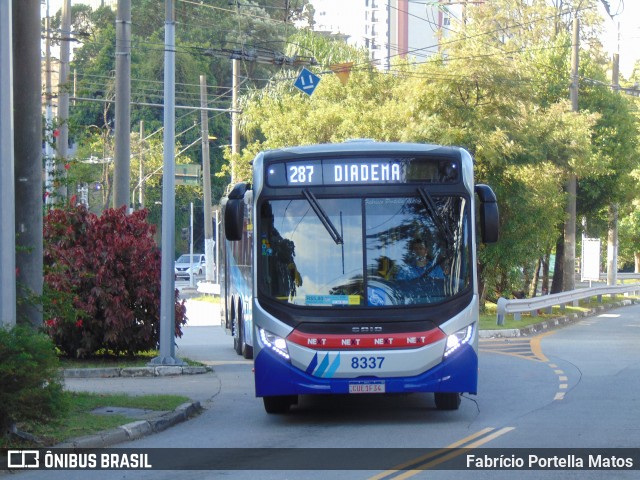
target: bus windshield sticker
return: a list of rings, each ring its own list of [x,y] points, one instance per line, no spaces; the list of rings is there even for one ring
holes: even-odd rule
[[[273,250],[271,247],[269,240],[263,237],[262,241],[261,252],[263,256],[272,256],[273,254]]]
[[[346,305],[360,305],[360,296],[356,295],[305,295],[305,305],[312,306],[323,306]]]

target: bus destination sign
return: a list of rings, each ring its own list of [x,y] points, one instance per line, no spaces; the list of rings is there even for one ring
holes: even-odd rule
[[[268,186],[277,187],[294,187],[320,185],[397,184],[418,182],[441,183],[452,183],[458,181],[458,171],[456,162],[451,159],[438,159],[414,157],[400,158],[365,158],[321,159],[286,161],[269,164],[266,168]]]

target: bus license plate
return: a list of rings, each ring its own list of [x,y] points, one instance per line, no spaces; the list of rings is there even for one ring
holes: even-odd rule
[[[363,383],[360,382],[356,383],[349,383],[349,394],[364,394],[385,393],[385,382],[369,382]]]

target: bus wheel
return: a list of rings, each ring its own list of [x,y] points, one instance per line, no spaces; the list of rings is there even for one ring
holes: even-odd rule
[[[267,396],[263,397],[264,406],[267,413],[272,414],[280,414],[287,413],[291,405],[297,404],[297,395],[289,395],[287,396]]]
[[[253,357],[253,347],[244,343],[243,344],[242,354],[245,359],[252,359]]]
[[[457,410],[461,402],[461,397],[459,393],[449,393],[451,392],[443,393],[439,392],[435,394],[435,401],[436,407],[440,410]]]
[[[234,315],[232,320],[233,330],[233,335],[234,349],[238,355],[242,354],[243,343],[242,338],[241,318],[239,318],[239,315]]]
[[[236,347],[236,352],[241,355],[246,359],[253,359],[253,347],[247,344],[244,337],[245,329],[243,319],[242,310],[239,305],[238,309],[237,320],[238,326],[239,340],[237,346],[234,342],[234,346]]]

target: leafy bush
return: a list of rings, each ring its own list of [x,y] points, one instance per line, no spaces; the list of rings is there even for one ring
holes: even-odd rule
[[[51,339],[41,333],[37,333],[24,326],[18,326],[10,330],[0,327],[0,388],[0,434],[5,432],[13,423],[29,420],[43,420],[60,416],[66,413],[66,403],[60,377],[58,360]]]
[[[43,305],[46,330],[60,349],[70,357],[86,357],[103,348],[118,353],[133,355],[138,351],[157,348],[159,340],[160,314],[160,253],[153,239],[155,227],[146,222],[147,210],[139,210],[127,216],[125,207],[105,210],[99,218],[82,206],[50,210],[44,220],[44,251],[45,281]],[[184,301],[179,301],[177,289],[175,295],[175,336],[182,336],[181,328],[186,322]]]

